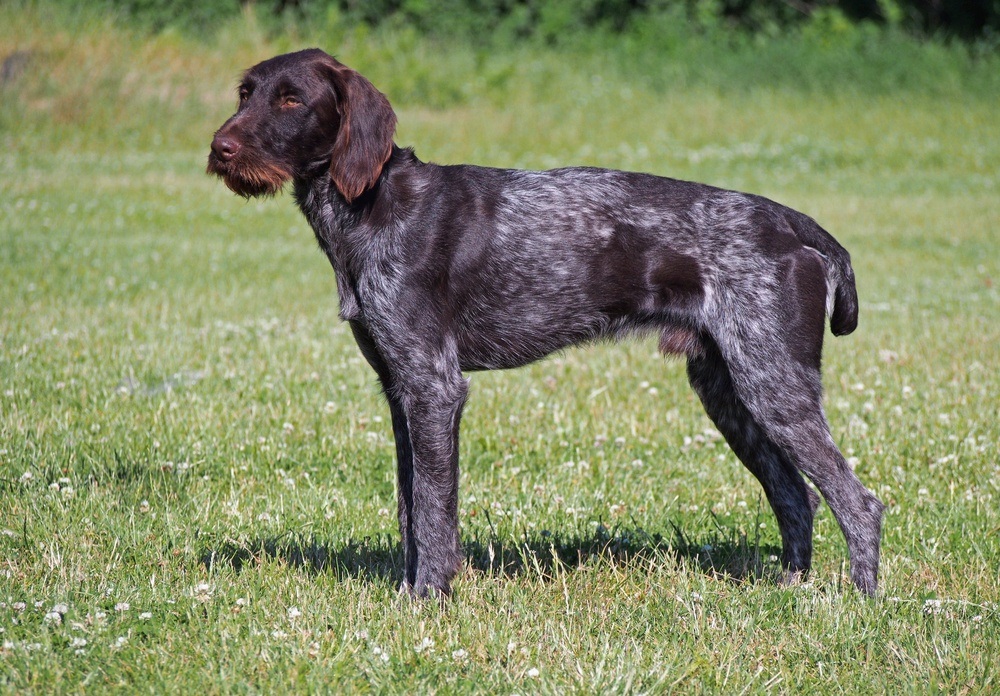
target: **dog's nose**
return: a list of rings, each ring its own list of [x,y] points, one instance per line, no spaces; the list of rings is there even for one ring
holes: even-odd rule
[[[241,145],[236,139],[230,137],[217,134],[212,141],[211,148],[217,158],[223,161],[229,161],[239,152]]]

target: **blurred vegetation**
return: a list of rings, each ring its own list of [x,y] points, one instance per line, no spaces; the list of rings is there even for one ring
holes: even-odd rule
[[[589,30],[568,32],[553,46],[539,33],[515,40],[514,14],[485,11],[501,6],[483,1],[477,30],[457,0],[454,12],[441,12],[441,26],[434,32],[418,20],[432,12],[412,0],[373,26],[372,5],[300,2],[279,12],[276,5],[148,0],[74,5],[64,0],[7,0],[0,9],[0,143],[10,149],[44,141],[47,147],[86,149],[109,145],[150,151],[171,142],[175,147],[202,147],[203,136],[230,107],[237,70],[276,53],[313,45],[323,47],[372,79],[400,109],[502,108],[506,114],[530,103],[550,104],[557,121],[570,112],[589,108],[608,113],[618,85],[641,94],[683,102],[687,93],[739,95],[761,104],[761,90],[863,102],[873,96],[898,100],[901,109],[919,95],[921,100],[974,100],[995,104],[1000,92],[1000,53],[987,44],[916,38],[897,28],[850,22],[837,10],[814,12],[809,20],[783,32],[733,30],[686,5],[683,15],[667,6],[629,15],[619,24],[596,24],[587,13],[567,12],[560,21],[546,13],[548,27],[583,20],[593,23]],[[504,20],[509,28],[479,42],[469,37]],[[605,5],[589,0],[595,14]],[[573,2],[550,7],[582,8]]]
[[[117,10],[156,31],[172,25],[202,30],[212,28],[219,20],[239,14],[244,7],[253,4],[261,15],[278,18],[313,21],[325,18],[332,10],[354,22],[374,26],[388,22],[406,23],[429,35],[466,37],[479,41],[500,42],[530,38],[549,43],[573,42],[583,31],[625,36],[641,30],[646,23],[681,22],[704,30],[731,29],[772,37],[814,23],[861,23],[901,29],[914,35],[952,37],[995,45],[1000,31],[1000,0],[557,0],[241,0],[100,0],[107,8]]]

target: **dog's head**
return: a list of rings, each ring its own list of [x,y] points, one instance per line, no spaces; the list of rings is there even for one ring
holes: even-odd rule
[[[317,48],[273,57],[249,69],[240,81],[238,110],[215,134],[208,159],[207,172],[220,176],[231,190],[246,197],[274,194],[289,180],[310,178],[329,173],[338,190],[349,203],[374,185],[392,151],[396,117],[387,99],[365,78]]]

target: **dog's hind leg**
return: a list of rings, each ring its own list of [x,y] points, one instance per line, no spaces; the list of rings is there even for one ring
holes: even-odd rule
[[[852,580],[862,592],[872,595],[876,592],[883,505],[860,481],[834,443],[822,407],[822,389],[820,379],[820,354],[824,332],[825,310],[824,264],[819,255],[807,248],[782,258],[776,277],[778,284],[775,292],[762,292],[751,297],[731,295],[726,301],[726,318],[715,328],[714,337],[731,376],[735,392],[766,437],[778,446],[791,463],[815,484],[833,512],[846,538],[850,555]]]
[[[871,596],[876,592],[883,505],[859,480],[833,441],[818,398],[807,406],[798,398],[787,398],[784,393],[807,389],[814,380],[805,380],[794,374],[785,375],[779,384],[761,381],[760,376],[744,366],[730,364],[737,388],[757,423],[770,439],[779,444],[787,456],[817,487],[831,508],[847,541],[851,562],[852,579],[859,589]]]
[[[736,455],[761,484],[777,520],[782,540],[782,565],[785,582],[794,582],[804,577],[811,566],[813,517],[820,498],[805,482],[799,472],[784,453],[757,424],[736,392],[728,368],[711,337],[703,336],[700,351],[688,360],[688,375],[693,388],[700,398],[709,416],[723,435]]]

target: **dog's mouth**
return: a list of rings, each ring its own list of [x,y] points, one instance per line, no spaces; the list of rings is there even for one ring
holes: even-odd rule
[[[213,152],[208,156],[207,173],[221,178],[228,188],[237,194],[246,198],[274,195],[282,189],[285,183],[291,179],[291,175],[279,167],[272,165],[264,165],[249,163],[242,158],[235,158],[227,161],[222,159]]]

